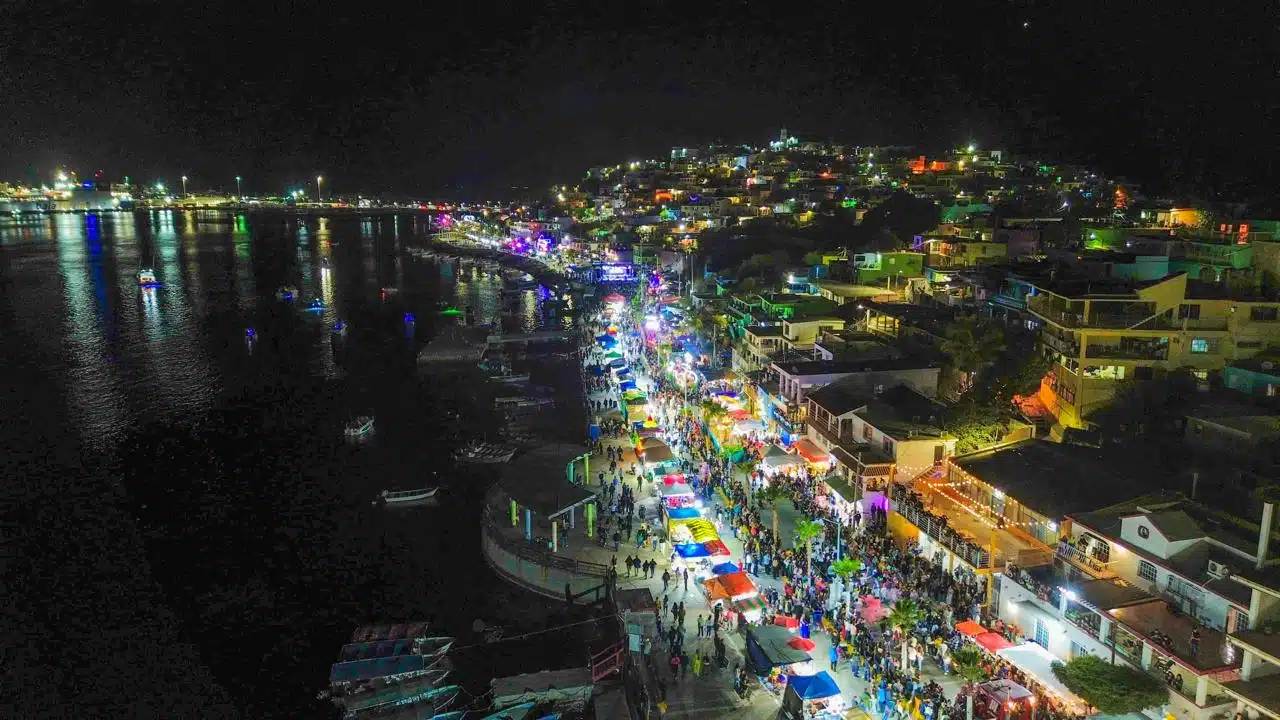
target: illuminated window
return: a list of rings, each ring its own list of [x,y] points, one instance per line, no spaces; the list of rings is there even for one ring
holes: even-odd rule
[[[1157,569],[1154,564],[1144,560],[1140,560],[1139,563],[1137,573],[1140,578],[1154,582],[1157,578]]]
[[[1193,338],[1191,342],[1190,352],[1194,354],[1202,354],[1210,352],[1211,343],[1209,339],[1205,338]]]

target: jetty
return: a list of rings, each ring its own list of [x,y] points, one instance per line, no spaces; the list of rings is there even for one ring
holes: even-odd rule
[[[487,344],[491,346],[498,345],[528,343],[557,342],[565,342],[573,340],[575,334],[570,331],[558,330],[541,331],[520,333],[503,333],[491,334],[487,336]]]

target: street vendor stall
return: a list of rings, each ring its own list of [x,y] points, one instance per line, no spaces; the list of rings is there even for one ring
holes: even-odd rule
[[[1019,645],[1000,649],[995,654],[1003,658],[1019,669],[1031,680],[1049,691],[1050,695],[1056,696],[1067,704],[1068,708],[1083,715],[1087,713],[1088,705],[1059,681],[1052,671],[1052,665],[1060,660],[1038,644],[1028,642]]]
[[[1029,720],[1034,713],[1035,695],[1023,686],[1009,679],[998,679],[978,684],[974,691],[974,717],[984,720]]]
[[[813,667],[809,653],[795,649],[788,644],[793,635],[783,628],[769,625],[749,627],[746,637],[746,659],[748,664],[757,675],[766,676],[765,684],[777,693],[784,689],[782,675],[807,675],[815,673],[817,668]]]
[[[970,620],[958,622],[955,626],[956,631],[968,638],[974,638],[989,631],[977,622]]]
[[[843,717],[845,706],[840,689],[836,682],[825,670],[814,675],[803,676],[799,675],[788,678],[787,685],[783,700],[782,717],[792,720],[838,720]]]
[[[731,602],[757,596],[759,595],[759,591],[755,584],[745,572],[736,572],[713,576],[703,582],[704,590],[709,605],[713,606],[717,601],[726,601]]]
[[[788,452],[780,446],[774,444],[769,449],[759,465],[766,475],[772,475],[790,468],[798,467],[802,462],[799,457]]]
[[[1007,639],[995,632],[985,632],[974,637],[973,640],[984,649],[993,653],[997,653],[1001,650],[1012,647],[1012,644]]]
[[[825,470],[830,467],[832,460],[831,455],[819,447],[811,440],[807,438],[802,438],[793,444],[798,455],[811,465],[820,470]]]

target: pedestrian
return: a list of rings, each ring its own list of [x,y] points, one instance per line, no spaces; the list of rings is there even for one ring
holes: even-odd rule
[[[683,574],[684,592],[688,593],[689,577],[689,572],[687,568],[683,570]]]
[[[662,577],[663,585],[663,592],[666,593],[668,589],[670,579],[670,575],[669,571],[664,570]]]
[[[833,642],[829,649],[829,660],[831,672],[836,673],[839,656],[836,644]]]

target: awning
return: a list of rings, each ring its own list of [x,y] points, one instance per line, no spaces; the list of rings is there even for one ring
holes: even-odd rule
[[[1038,644],[1028,642],[1017,646],[1001,649],[996,654],[1006,659],[1012,664],[1034,678],[1064,699],[1075,702],[1083,702],[1054,676],[1051,668],[1053,663],[1061,661]]]
[[[831,456],[819,447],[811,440],[807,438],[802,438],[794,444],[796,451],[810,463],[821,464],[831,463]]]
[[[793,635],[787,629],[776,626],[760,626],[749,628],[746,643],[749,659],[756,670],[763,672],[775,667],[795,664],[809,661],[811,657],[808,653],[794,649],[787,644]]]
[[[719,557],[727,557],[731,556],[731,553],[725,544],[721,540],[716,540],[703,543],[704,547],[710,552],[712,556]]]
[[[1012,647],[1012,644],[1002,636],[994,632],[985,632],[973,638],[975,642],[992,653],[998,653],[998,651]]]
[[[758,590],[755,584],[744,572],[739,571],[713,577],[703,582],[711,599],[740,599],[758,594]]]
[[[764,434],[765,430],[763,423],[757,420],[742,420],[735,423],[731,431],[731,435],[739,435],[741,436],[755,434],[760,435]]]
[[[678,544],[674,546],[676,553],[683,558],[693,558],[710,557],[711,553],[702,543],[686,543],[684,544]]]
[[[748,613],[762,611],[767,607],[765,601],[759,595],[734,601],[731,604],[732,609],[739,613]]]
[[[780,447],[774,444],[766,454],[761,464],[767,469],[775,470],[790,466],[794,466],[800,464],[801,460],[798,456],[790,454]]]
[[[837,472],[832,472],[821,479],[833,494],[838,495],[841,500],[847,503],[852,503],[856,501],[860,498],[860,493],[854,488],[849,483],[844,477]]]
[[[975,637],[984,633],[988,632],[986,628],[982,626],[978,623],[971,620],[968,620],[958,623],[955,626],[956,631],[967,637]]]
[[[825,670],[815,675],[807,676],[792,676],[788,681],[788,685],[802,700],[817,700],[840,695],[840,690],[837,684]]]

